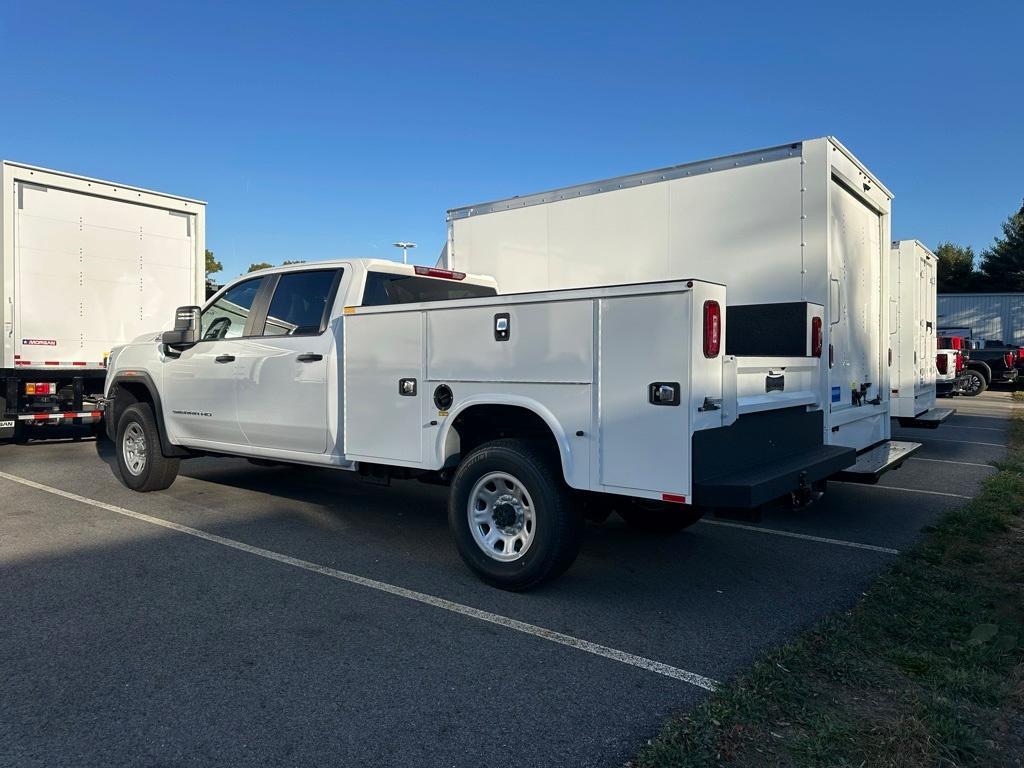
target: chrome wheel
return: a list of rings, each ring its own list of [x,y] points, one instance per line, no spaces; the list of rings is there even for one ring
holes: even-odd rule
[[[488,557],[501,562],[511,562],[519,559],[527,552],[534,538],[536,524],[534,507],[531,497],[521,482],[513,476],[502,472],[492,472],[482,477],[472,488],[467,507],[468,521],[474,542]]]
[[[133,476],[140,476],[146,467],[146,440],[142,426],[137,422],[133,421],[126,426],[122,440],[122,452],[126,468]]]

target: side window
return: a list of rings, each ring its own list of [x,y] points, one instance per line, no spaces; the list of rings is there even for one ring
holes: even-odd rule
[[[285,273],[281,275],[271,300],[263,332],[263,336],[288,335],[314,335],[320,333],[325,327],[336,278],[340,276],[340,270],[319,270]]]
[[[241,337],[255,298],[260,288],[263,278],[255,278],[236,285],[229,289],[203,311],[201,318],[201,340],[212,340]]]

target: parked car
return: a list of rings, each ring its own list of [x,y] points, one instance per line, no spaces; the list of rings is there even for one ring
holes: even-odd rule
[[[174,481],[182,458],[208,454],[345,469],[379,480],[415,478],[449,484],[449,527],[464,562],[486,582],[508,589],[528,589],[558,575],[572,563],[580,544],[582,512],[615,509],[632,525],[660,531],[678,530],[696,522],[707,507],[751,508],[783,496],[804,499],[822,491],[825,479],[855,462],[854,449],[823,444],[823,411],[812,407],[820,369],[821,309],[793,331],[801,343],[811,337],[808,359],[794,358],[793,370],[775,371],[770,360],[743,360],[726,354],[726,287],[697,279],[541,293],[497,295],[495,280],[453,271],[374,260],[346,260],[277,268],[249,274],[222,289],[205,307],[180,307],[173,331],[147,334],[111,352],[106,383],[108,426],[123,483],[137,491],[161,491]],[[738,396],[736,386],[740,366],[763,387],[756,395]]]

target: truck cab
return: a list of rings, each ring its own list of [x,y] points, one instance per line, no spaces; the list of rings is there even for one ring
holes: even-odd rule
[[[208,454],[352,470],[373,479],[417,478],[449,485],[449,525],[463,560],[486,582],[508,589],[528,589],[565,571],[578,552],[584,515],[599,519],[614,510],[632,526],[669,533],[695,523],[708,507],[752,509],[781,496],[803,502],[821,490],[825,479],[856,460],[852,448],[824,445],[812,363],[777,371],[776,361],[748,361],[742,370],[726,351],[726,286],[694,279],[499,296],[494,279],[443,269],[355,259],[294,265],[252,273],[225,287],[205,305],[178,308],[174,330],[146,335],[111,353],[106,384],[108,434],[115,441],[119,473],[127,486],[137,491],[159,491],[173,483],[181,458]],[[772,392],[744,395],[742,381],[773,379]]]

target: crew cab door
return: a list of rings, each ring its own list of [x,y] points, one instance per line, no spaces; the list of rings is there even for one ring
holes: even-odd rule
[[[162,404],[165,421],[173,438],[188,445],[197,441],[236,445],[247,444],[237,418],[236,380],[238,359],[242,352],[242,339],[251,329],[253,307],[267,278],[254,278],[234,285],[214,300],[202,313],[200,341],[176,357],[166,357],[163,362]]]
[[[340,421],[330,415],[329,393],[337,390],[338,357],[333,329],[329,327],[331,311],[345,271],[340,268],[294,271],[268,276],[268,285],[250,335],[242,341],[237,382],[238,420],[249,446],[271,450],[321,454],[327,451],[331,424]]]

